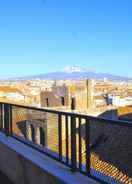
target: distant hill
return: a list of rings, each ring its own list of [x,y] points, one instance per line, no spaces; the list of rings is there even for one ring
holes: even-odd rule
[[[33,80],[38,79],[43,80],[41,79],[46,80],[65,80],[67,79],[76,80],[89,78],[96,79],[101,79],[106,78],[112,80],[132,80],[131,78],[115,75],[110,74],[106,73],[98,73],[94,71],[91,71],[87,69],[74,66],[75,67],[66,67],[64,70],[56,72],[49,73],[36,75],[31,76],[27,76],[23,77],[15,78],[17,80]]]

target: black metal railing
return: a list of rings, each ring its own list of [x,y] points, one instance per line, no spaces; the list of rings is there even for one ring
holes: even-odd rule
[[[47,109],[42,108],[38,108],[20,105],[5,103],[1,102],[0,105],[0,128],[7,136],[11,136],[18,140],[47,155],[53,158],[66,165],[74,172],[78,171],[102,182],[111,183],[130,183],[132,180],[132,168],[131,170],[132,162],[132,138],[132,123],[125,121],[117,121],[96,117],[92,117],[87,115],[70,112],[66,112]]]

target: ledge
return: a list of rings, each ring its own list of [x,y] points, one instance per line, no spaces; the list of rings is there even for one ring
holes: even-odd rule
[[[85,176],[78,172],[74,173],[71,172],[69,168],[62,164],[37,151],[18,141],[13,138],[9,137],[7,137],[2,133],[0,133],[0,150],[1,154],[0,159],[0,170],[8,176],[11,181],[15,184],[38,184],[36,183],[43,184],[55,184],[59,183],[76,184],[98,184],[98,182],[92,179]]]

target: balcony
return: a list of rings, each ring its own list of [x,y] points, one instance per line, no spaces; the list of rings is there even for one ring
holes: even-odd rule
[[[0,105],[0,138],[2,146],[0,146],[1,154],[4,161],[0,160],[1,170],[15,183],[17,183],[19,178],[12,171],[5,172],[6,165],[3,163],[7,159],[11,162],[10,158],[18,160],[16,154],[21,155],[17,165],[22,165],[23,169],[28,171],[20,175],[22,175],[29,180],[29,168],[32,168],[30,164],[32,163],[38,166],[37,172],[36,168],[30,170],[30,180],[33,176],[35,182],[37,177],[39,179],[47,175],[43,172],[48,173],[51,183],[55,183],[52,177],[56,178],[56,183],[127,183],[125,184],[132,183],[132,141],[132,124],[124,121],[115,121],[102,118],[89,116],[72,112],[68,112],[46,109],[30,107],[20,105],[5,103],[1,102]],[[12,162],[8,170],[12,167],[16,171],[17,169],[13,161]],[[9,147],[16,152],[9,152]],[[10,155],[6,154],[8,151]],[[27,181],[22,183],[28,183]],[[6,144],[7,148],[4,147]]]

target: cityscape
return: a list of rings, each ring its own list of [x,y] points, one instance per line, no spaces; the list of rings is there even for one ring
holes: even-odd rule
[[[99,0],[84,0],[80,1],[74,0],[23,0],[21,1],[15,0],[0,1],[0,184],[132,184],[132,69],[132,4],[132,0]]]
[[[126,78],[115,76],[108,75],[108,79],[102,75],[98,80],[96,76],[93,72],[92,78],[85,77],[91,72],[87,71],[84,71],[81,67],[73,66],[68,68],[65,72],[65,77],[60,80],[47,79],[43,76],[26,77],[14,79],[1,80],[0,85],[0,102],[7,103],[12,105],[12,127],[13,134],[30,141],[36,144],[49,149],[57,153],[58,151],[58,124],[57,126],[58,119],[57,115],[53,113],[43,113],[38,110],[29,110],[20,106],[23,105],[31,108],[35,107],[41,109],[53,110],[61,112],[80,114],[93,117],[102,118],[106,120],[121,121],[126,121],[131,122],[132,118],[132,81],[130,78]],[[94,121],[92,126],[92,120],[90,125],[91,133],[90,143],[91,151],[91,168],[98,172],[111,177],[120,182],[129,183],[131,182],[131,177],[132,172],[131,167],[131,157],[127,156],[127,160],[129,160],[127,167],[123,165],[126,161],[123,154],[119,152],[123,149],[118,147],[124,141],[124,149],[127,150],[129,145],[128,140],[131,142],[131,138],[132,136],[130,128],[125,130],[115,125],[103,123],[99,126],[97,124],[99,120]],[[68,134],[70,139],[66,140],[66,134],[65,117],[62,117],[62,156],[66,157],[66,152],[65,147],[66,141],[71,140],[69,132]],[[86,123],[81,120],[82,127],[81,128],[81,144],[82,146],[81,151],[81,163],[85,165],[85,151],[84,124]],[[115,154],[110,156],[110,148],[114,148]],[[76,131],[79,129],[79,125],[77,120],[76,125]],[[76,142],[79,138],[79,134],[76,132]],[[79,150],[76,147],[77,155],[80,154]],[[68,146],[68,151],[71,152],[71,146]],[[131,149],[127,152],[131,155]],[[104,144],[105,150],[101,149]],[[52,76],[54,74],[49,74],[48,77]],[[130,175],[130,176],[126,174],[126,170]],[[70,123],[70,119],[66,120]],[[116,137],[113,133],[116,132]],[[120,163],[118,160],[120,157]],[[84,76],[82,75],[86,72]],[[76,143],[78,147],[78,143]]]
[[[54,80],[55,76],[52,78],[53,73],[47,74],[49,79],[45,79],[46,77],[41,75],[12,79],[0,80],[0,97],[1,101],[12,103],[23,104],[36,107],[43,108],[48,108],[72,111],[73,110],[80,113],[85,113],[91,115],[98,116],[102,114],[106,111],[110,113],[102,115],[105,118],[116,119],[123,118],[122,115],[127,120],[132,117],[127,116],[127,112],[130,113],[132,104],[132,79],[130,78],[120,77],[112,75],[112,78],[109,74],[107,79],[105,74],[98,78],[96,73],[92,73],[92,78],[87,76],[91,75],[91,72],[82,71],[84,70],[79,67],[74,66],[67,69],[69,70],[64,73],[55,73],[57,77],[62,77],[62,79],[58,79]],[[74,109],[72,109],[71,104],[74,103]],[[63,74],[64,76],[65,79],[63,79]]]

